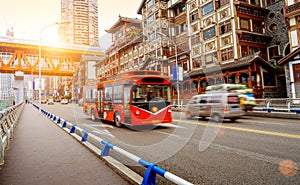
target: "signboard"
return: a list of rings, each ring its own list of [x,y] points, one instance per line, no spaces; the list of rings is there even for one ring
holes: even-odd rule
[[[41,90],[44,90],[45,88],[45,79],[43,78],[40,79],[38,78],[34,80],[34,88],[35,90],[39,90],[41,87]],[[40,82],[41,80],[41,84]]]
[[[179,81],[183,81],[183,67],[178,67],[178,79]]]
[[[174,66],[172,67],[173,75],[173,80],[176,81],[177,81],[177,73],[176,66]]]
[[[177,73],[176,66],[173,66],[172,70],[173,72],[173,80],[176,81],[177,81],[177,77],[178,77],[178,81],[183,81],[183,68],[182,67],[178,67],[178,75]]]

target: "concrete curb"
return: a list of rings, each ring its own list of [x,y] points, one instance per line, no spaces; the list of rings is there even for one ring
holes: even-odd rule
[[[300,119],[300,114],[298,114],[291,112],[272,112],[268,113],[270,112],[256,111],[249,111],[251,112],[246,112],[246,114],[244,115],[248,116],[265,117],[271,118],[275,118],[292,119]]]

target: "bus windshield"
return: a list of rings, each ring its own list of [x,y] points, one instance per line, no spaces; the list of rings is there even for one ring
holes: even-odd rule
[[[148,85],[144,84],[142,85],[134,85],[132,89],[132,102],[134,103],[141,102],[158,101],[162,101],[171,102],[171,93],[170,86],[168,85]]]

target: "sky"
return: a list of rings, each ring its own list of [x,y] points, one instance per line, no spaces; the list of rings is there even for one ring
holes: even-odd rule
[[[39,34],[42,28],[53,23],[63,21],[59,18],[61,18],[60,8],[61,0],[0,0],[0,37],[5,37],[7,29],[13,28],[15,38],[39,40]],[[99,38],[106,34],[105,29],[109,29],[118,19],[119,15],[132,18],[141,18],[141,16],[136,13],[140,4],[143,0],[98,0],[99,24]],[[42,34],[43,41],[48,41],[50,42],[57,38],[56,31],[57,33],[57,28],[55,25],[44,30]]]

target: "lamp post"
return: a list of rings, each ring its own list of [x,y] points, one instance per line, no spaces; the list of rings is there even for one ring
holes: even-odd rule
[[[177,46],[175,42],[176,41],[174,41],[169,37],[165,34],[161,32],[156,32],[156,34],[158,34],[169,39],[174,45],[175,51],[175,55],[176,71],[176,80],[177,96],[177,101],[179,107],[180,104],[180,96],[179,81],[179,76],[178,61]]]
[[[42,36],[42,32],[46,29],[48,28],[56,25],[68,24],[71,22],[57,22],[52,24],[51,24],[43,27],[40,31],[39,36],[39,53],[38,58],[39,66],[38,64],[39,70],[39,103],[41,106],[41,90],[42,86],[41,79],[41,50]]]

